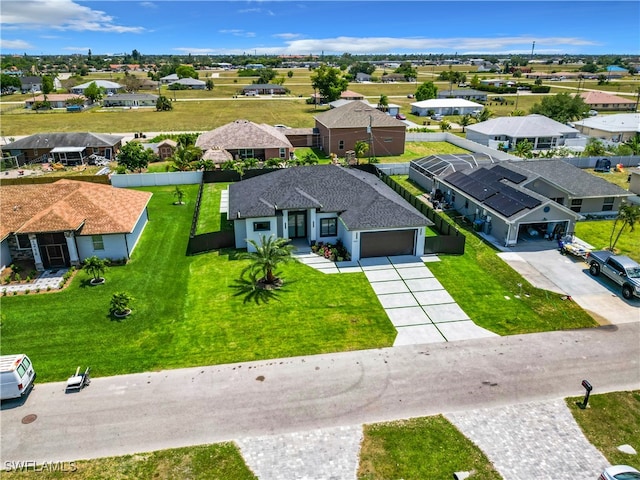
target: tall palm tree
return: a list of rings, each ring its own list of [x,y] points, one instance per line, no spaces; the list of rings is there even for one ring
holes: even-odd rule
[[[467,114],[465,114],[460,118],[459,123],[462,127],[462,133],[465,133],[465,130],[466,126],[470,125],[472,121],[472,119],[471,115]]]
[[[620,207],[614,223],[610,237],[610,251],[614,251],[615,246],[617,243],[624,230],[628,227],[630,232],[634,231],[636,223],[640,222],[640,205],[631,204],[627,203],[623,203]],[[620,229],[618,230],[617,235],[615,234],[617,226],[621,223]]]
[[[486,108],[485,108],[476,116],[478,123],[483,122],[488,120],[495,114],[490,110]]]
[[[250,252],[242,253],[239,258],[245,260],[250,260],[251,263],[242,271],[242,275],[249,273],[254,279],[260,272],[263,276],[257,282],[278,286],[283,283],[276,275],[274,271],[278,265],[298,261],[292,254],[295,248],[288,240],[280,237],[262,235],[259,243],[249,238],[247,242],[255,248],[255,252]]]
[[[533,145],[529,140],[526,139],[516,143],[515,148],[515,154],[520,157],[525,158],[531,158],[532,155]]]
[[[202,150],[200,148],[193,145],[185,146],[179,145],[171,158],[172,163],[171,165],[172,169],[179,171],[187,171],[197,169],[197,163],[201,158],[203,154]]]
[[[380,97],[377,107],[377,109],[383,112],[387,112],[388,110],[388,99],[387,95],[382,94]]]

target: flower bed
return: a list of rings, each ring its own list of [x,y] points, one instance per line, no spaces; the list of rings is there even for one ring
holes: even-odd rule
[[[350,254],[342,244],[339,240],[337,243],[333,244],[320,242],[311,246],[311,251],[332,261],[337,262],[346,261],[350,260]]]

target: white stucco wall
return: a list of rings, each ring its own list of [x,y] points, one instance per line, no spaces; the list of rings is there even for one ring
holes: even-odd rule
[[[138,220],[134,229],[131,233],[126,235],[126,238],[130,257],[135,248],[147,223],[148,217],[148,213],[146,208],[145,208]]]
[[[235,248],[246,248],[246,219],[234,220],[234,226]]]
[[[124,234],[114,234],[110,235],[102,235],[104,250],[94,250],[93,245],[92,236],[76,236],[76,242],[78,249],[79,258],[83,260],[88,257],[95,256],[115,260],[119,260],[124,258],[128,258],[127,250],[127,246]]]
[[[271,217],[251,218],[246,220],[246,228],[244,245],[238,248],[242,248],[246,247],[248,252],[254,252],[255,248],[247,240],[253,240],[259,244],[260,244],[260,238],[264,236],[268,237],[273,235],[273,236],[277,237],[277,217],[273,216]],[[270,229],[266,230],[254,231],[254,224],[261,222],[270,222]],[[236,240],[237,242],[237,235]]]

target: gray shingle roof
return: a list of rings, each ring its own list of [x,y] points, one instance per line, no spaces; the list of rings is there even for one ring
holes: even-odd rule
[[[157,100],[158,96],[153,94],[141,93],[123,93],[121,94],[115,94],[111,96],[104,98],[108,101],[133,100]]]
[[[550,159],[546,160],[522,161],[511,161],[501,162],[502,166],[527,176],[529,182],[538,176],[576,197],[586,198],[593,197],[603,197],[630,196],[629,192],[605,180],[590,174],[570,164],[558,159]]]
[[[416,227],[431,225],[433,223],[412,207],[376,176],[357,170],[331,165],[320,165],[282,169],[230,185],[229,192],[229,219],[275,216],[277,210],[284,210],[317,208],[321,212],[337,212],[348,230],[359,230]]]
[[[542,115],[535,114],[525,116],[517,117],[500,117],[476,124],[467,126],[467,131],[476,132],[487,135],[505,135],[511,137],[548,137],[561,136],[570,133],[578,133],[576,129],[568,126]]]
[[[114,146],[122,140],[123,136],[86,132],[76,132],[72,133],[45,133],[35,134],[21,139],[4,146],[3,150],[45,149],[60,147],[76,147],[80,146],[101,147],[107,147]]]
[[[242,149],[287,148],[291,149],[292,145],[281,130],[272,126],[264,124],[258,124],[245,120],[237,120],[213,130],[201,134],[196,141],[196,145],[204,150],[212,148],[220,148],[229,150]]]
[[[352,128],[365,127],[370,125],[373,127],[398,127],[407,128],[404,123],[385,113],[380,111],[363,101],[353,101],[315,116],[315,120],[328,128]]]

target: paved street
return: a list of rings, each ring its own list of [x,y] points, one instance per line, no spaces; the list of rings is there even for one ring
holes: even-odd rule
[[[581,380],[587,378],[595,388],[593,393],[640,388],[640,323],[599,328],[390,348],[206,367],[199,367],[94,379],[89,387],[76,394],[64,394],[64,382],[38,385],[22,406],[4,402],[0,416],[2,431],[1,463],[10,460],[58,461],[127,454],[183,446],[352,426],[382,421],[443,413],[448,414],[558,399],[582,394]],[[34,423],[22,424],[20,420],[30,413],[38,416]]]

